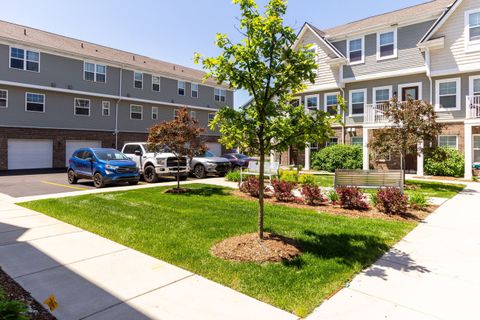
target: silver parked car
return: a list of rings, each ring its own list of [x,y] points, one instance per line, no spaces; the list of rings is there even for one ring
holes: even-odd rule
[[[193,175],[198,178],[205,178],[209,174],[221,176],[225,176],[229,172],[231,168],[231,164],[229,160],[225,158],[215,156],[212,152],[206,151],[203,155],[199,156],[193,157],[190,162],[190,170]]]

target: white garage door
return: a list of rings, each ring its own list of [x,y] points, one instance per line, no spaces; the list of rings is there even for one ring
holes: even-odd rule
[[[8,139],[8,170],[19,169],[53,168],[53,140],[20,139]]]
[[[221,156],[222,152],[222,149],[221,144],[217,143],[206,143],[208,150],[217,156]]]
[[[66,166],[68,166],[69,159],[72,155],[75,150],[82,148],[100,148],[101,146],[101,141],[87,140],[67,140],[66,143],[66,157],[65,155],[66,161]]]

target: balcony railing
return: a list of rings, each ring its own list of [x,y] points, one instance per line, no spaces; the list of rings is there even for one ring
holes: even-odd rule
[[[385,114],[389,107],[389,103],[380,103],[378,104],[366,104],[364,110],[364,118],[365,116],[364,122],[367,123],[386,123],[389,121],[387,116]]]
[[[474,95],[472,96],[467,96],[466,99],[466,117],[467,119],[480,118],[480,95]]]

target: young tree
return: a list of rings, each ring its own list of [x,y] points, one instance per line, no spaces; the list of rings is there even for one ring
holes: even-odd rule
[[[397,98],[393,98],[389,103],[389,107],[385,112],[385,117],[389,119],[391,126],[374,130],[373,139],[369,142],[369,146],[376,153],[384,155],[390,152],[399,154],[401,158],[401,170],[405,170],[405,159],[407,154],[412,153],[422,154],[424,147],[420,144],[425,141],[431,141],[442,132],[443,125],[436,122],[437,116],[432,105],[424,101],[414,100],[410,98],[405,102],[400,102]]]
[[[180,189],[180,178],[179,169],[181,159],[186,157],[190,158],[204,152],[208,149],[203,141],[202,142],[201,135],[205,129],[198,126],[198,121],[190,117],[187,109],[182,107],[179,111],[175,119],[154,125],[150,128],[147,143],[149,150],[161,150],[173,153],[177,160],[177,189]]]
[[[270,0],[262,14],[254,0],[232,0],[240,6],[241,16],[239,30],[245,38],[239,43],[233,43],[225,34],[217,34],[216,45],[223,51],[219,57],[204,58],[197,53],[194,58],[197,63],[201,62],[208,72],[206,77],[212,76],[220,83],[227,83],[233,88],[246,90],[252,98],[250,103],[237,110],[227,107],[221,109],[210,126],[219,128],[222,135],[220,142],[228,148],[238,146],[243,150],[260,155],[260,169],[259,174],[260,188],[258,218],[258,237],[263,240],[264,194],[264,173],[265,155],[273,151],[286,151],[289,145],[305,145],[310,142],[325,141],[332,134],[331,125],[334,121],[340,121],[339,116],[331,117],[327,113],[316,110],[307,113],[303,106],[295,106],[291,103],[293,96],[303,90],[307,81],[314,82],[316,66],[314,54],[305,47],[294,47],[296,36],[292,28],[285,26],[283,17],[287,9],[286,0]]]

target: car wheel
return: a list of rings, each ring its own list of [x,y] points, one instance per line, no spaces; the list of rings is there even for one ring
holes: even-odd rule
[[[144,180],[148,183],[154,183],[158,181],[158,177],[155,171],[155,170],[154,166],[150,165],[149,165],[145,167],[144,172]]]
[[[130,185],[136,185],[140,182],[138,181],[131,181],[127,183]]]
[[[196,178],[205,178],[206,176],[206,171],[204,166],[200,164],[197,164],[194,168],[194,174]]]
[[[69,184],[76,184],[78,180],[78,178],[76,176],[74,171],[73,170],[69,170],[67,174]]]
[[[94,186],[97,188],[103,188],[105,186],[105,182],[102,175],[101,174],[97,172],[98,173],[95,173],[93,178]]]

